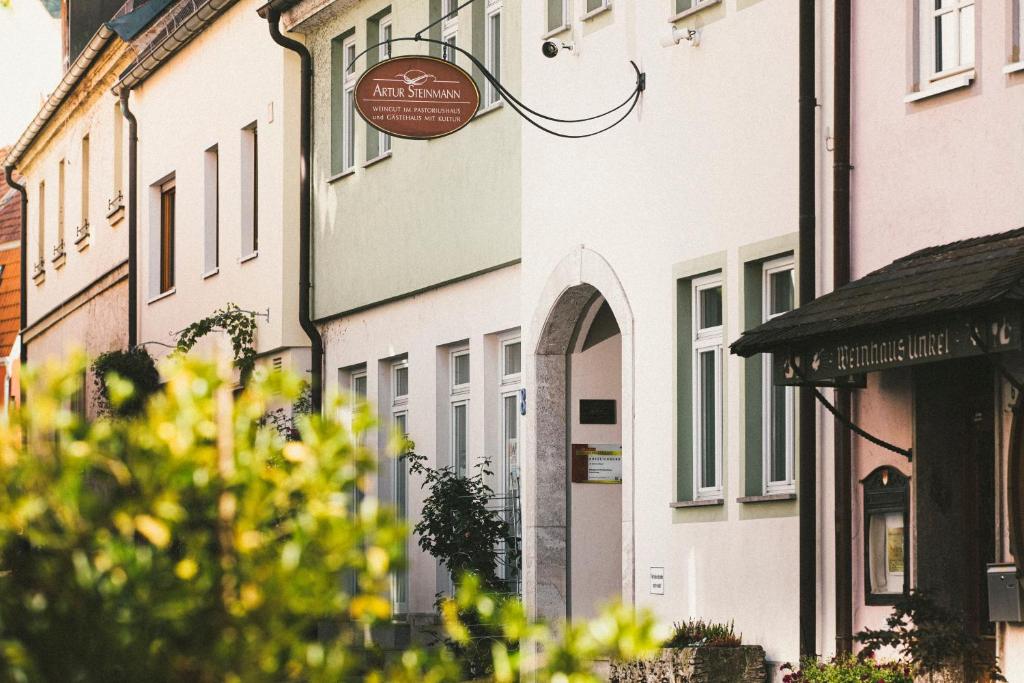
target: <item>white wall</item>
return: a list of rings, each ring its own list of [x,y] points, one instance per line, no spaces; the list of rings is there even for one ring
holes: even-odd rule
[[[602,607],[622,599],[622,484],[603,484],[571,483],[571,589],[573,618],[590,618],[596,616]],[[615,335],[586,350],[573,354],[571,358],[571,376],[570,409],[572,413],[571,444],[622,444],[621,417],[622,404],[621,383],[621,335]],[[579,403],[581,399],[610,399],[616,401],[617,419],[613,425],[580,424]]]
[[[247,1],[236,4],[131,94],[132,107],[139,119],[139,232],[140,340],[172,343],[172,333],[230,303],[270,316],[257,318],[256,352],[261,353],[309,345],[297,319],[298,296],[299,100],[298,57],[271,41],[266,22],[255,13],[258,3]],[[153,286],[159,222],[159,193],[157,184],[173,174],[176,182],[176,267],[174,293],[159,299]],[[242,217],[243,129],[257,123],[259,166],[259,256],[244,260]],[[204,277],[205,151],[218,144],[220,196],[220,268],[215,274]]]
[[[742,359],[727,355],[725,365],[724,505],[711,509],[674,509],[676,394],[674,376],[676,284],[672,268],[677,263],[724,252],[726,344],[743,330],[741,246],[794,232],[797,225],[797,3],[774,0],[724,0],[680,23],[702,27],[701,47],[660,47],[658,40],[670,16],[670,2],[620,3],[590,20],[581,21],[583,2],[573,2],[574,30],[555,39],[573,40],[580,50],[546,60],[539,51],[544,25],[543,7],[523,4],[523,100],[545,113],[580,116],[603,111],[626,96],[634,85],[632,59],[647,73],[647,90],[638,109],[616,129],[587,140],[561,140],[525,126],[523,133],[523,267],[523,320],[544,320],[545,313],[534,308],[555,265],[582,245],[607,259],[623,289],[633,313],[634,476],[632,517],[635,530],[634,580],[637,606],[653,609],[665,622],[693,617],[734,622],[746,642],[764,645],[771,661],[793,660],[798,656],[797,520],[794,505],[738,503],[743,493],[740,464],[744,431],[737,416],[742,394]],[[649,595],[649,567],[665,566],[665,595]],[[528,347],[539,339],[542,331],[531,323],[524,332]],[[821,624],[831,623],[827,597],[821,597]],[[831,648],[827,633],[821,632],[822,651]]]
[[[0,110],[0,147],[13,144],[32,119],[62,75],[61,25],[59,18],[50,15],[39,0],[13,0],[9,7],[0,8],[0,83],[4,83],[4,105]]]
[[[409,365],[408,430],[419,454],[426,455],[431,466],[449,464],[448,425],[450,421],[450,401],[447,360],[450,346],[468,343],[471,356],[471,378],[468,445],[470,467],[487,457],[496,463],[500,450],[500,392],[497,388],[499,339],[515,333],[518,326],[519,268],[514,266],[322,324],[326,352],[325,391],[347,391],[350,370],[366,366],[369,401],[381,418],[380,428],[368,436],[368,444],[378,447],[381,475],[374,485],[383,500],[388,500],[391,462],[387,447],[391,426],[389,371],[392,359],[406,357]],[[435,592],[446,588],[440,581],[434,560],[417,549],[415,537],[411,535],[408,547],[410,559],[410,613],[432,613]],[[410,524],[416,523],[426,493],[417,478],[411,478],[408,485]]]

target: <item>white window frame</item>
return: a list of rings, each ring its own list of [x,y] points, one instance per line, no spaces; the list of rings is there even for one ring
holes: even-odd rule
[[[786,387],[785,412],[786,433],[785,438],[786,480],[772,481],[772,429],[774,416],[771,407],[773,384],[773,358],[771,354],[764,354],[762,368],[762,449],[763,453],[762,466],[764,491],[766,495],[795,492],[795,391],[793,387]],[[762,265],[762,320],[766,322],[784,313],[771,314],[771,276],[778,273],[788,271],[795,277],[794,261],[791,256],[767,261]],[[795,280],[792,294],[796,295]]]
[[[519,504],[512,504],[511,497],[519,498],[521,487],[518,483],[513,484],[511,461],[509,455],[509,437],[507,407],[508,399],[514,399],[517,461],[521,463],[523,435],[523,424],[520,395],[522,387],[522,348],[521,337],[517,335],[501,339],[499,361],[499,411],[500,421],[499,434],[501,449],[499,461],[495,467],[498,484],[495,491],[503,509],[519,509]],[[505,362],[507,347],[517,344],[520,346],[520,361],[519,372],[508,372]],[[499,566],[499,574],[502,579],[510,579],[507,562],[503,561]],[[499,552],[507,559],[508,550],[507,543],[502,542]],[[514,518],[505,520],[514,527]],[[521,464],[516,469],[521,472]]]
[[[406,463],[404,454],[396,454],[393,466],[390,487],[391,501],[395,507],[396,514],[400,520],[408,519],[408,505],[409,483]],[[407,569],[392,571],[390,575],[392,609],[394,614],[408,614],[409,581]],[[409,433],[408,411],[404,403],[400,408],[392,411],[392,425],[397,426],[400,419],[404,420],[405,428],[403,436],[407,438]],[[404,480],[405,486],[400,491],[399,480]],[[399,600],[400,594],[404,594],[404,600]],[[398,503],[401,497],[401,505]]]
[[[723,357],[725,305],[723,275],[720,272],[694,279],[691,284],[692,334],[693,351],[692,366],[692,406],[693,488],[695,500],[719,498],[723,495],[722,449],[723,419],[722,411]],[[703,476],[702,401],[703,387],[700,364],[702,353],[714,353],[716,384],[714,398],[716,409],[715,434],[715,484],[709,487],[702,486]],[[722,289],[722,325],[701,329],[701,292],[716,288]]]
[[[378,42],[382,43],[378,47],[378,62],[384,61],[393,57],[393,44],[384,41],[391,39],[393,35],[393,29],[392,16],[389,14],[380,19],[378,26]],[[390,154],[392,150],[392,137],[388,134],[382,131],[376,130],[378,137],[378,145],[377,149],[378,157],[382,157]]]
[[[342,47],[343,98],[342,105],[342,173],[354,170],[356,162],[354,91],[358,79],[353,64],[353,58],[357,55],[355,34],[343,40]]]
[[[548,6],[545,7],[545,32],[544,37],[552,36],[567,29],[569,25],[569,16],[570,4],[569,0],[548,0]],[[561,7],[561,18],[560,23],[556,26],[548,26],[547,23],[550,2],[558,2]]]
[[[954,0],[949,8],[934,9],[934,0],[918,0],[920,31],[919,30],[921,80],[922,84],[931,84],[949,77],[972,71],[975,67],[975,54],[970,55],[967,64],[961,51],[961,12],[970,6],[974,15],[972,30],[976,31],[977,21],[977,0]],[[935,55],[936,27],[936,17],[951,12],[955,15],[956,37],[956,66],[937,71]],[[972,43],[977,51],[977,42],[972,38]]]
[[[501,78],[500,67],[501,62],[503,26],[499,31],[497,38],[498,64],[494,65],[494,49],[495,39],[492,20],[497,15],[500,26],[502,19],[503,0],[486,0],[485,15],[485,39],[484,58],[485,68],[500,82]],[[483,108],[487,108],[496,105],[502,101],[496,87],[488,79],[485,83]]]
[[[450,412],[450,446],[449,450],[451,465],[460,476],[467,476],[469,468],[469,396],[472,379],[472,372],[470,372],[470,382],[462,383],[456,383],[456,362],[458,358],[465,357],[470,358],[470,351],[468,347],[461,347],[450,351],[449,358]],[[460,468],[457,451],[456,428],[456,408],[465,406],[465,416],[466,450],[464,467]]]
[[[408,405],[408,391],[409,387],[408,382],[409,377],[408,372],[408,362],[406,358],[398,361],[393,362],[391,366],[391,400],[393,408]],[[402,369],[406,369],[406,393],[401,395],[397,394],[398,383],[397,378],[398,372]]]
[[[450,17],[446,16],[457,9],[460,0],[442,0],[442,6],[441,13],[443,18],[441,24],[441,41],[446,44],[442,49],[442,58],[452,63],[456,63],[457,51],[448,49],[447,45],[451,44],[458,45],[458,13]]]
[[[582,18],[584,20],[588,19],[612,8],[612,0],[600,0],[599,6],[588,10],[586,0],[584,0],[583,9],[584,7],[584,14]]]

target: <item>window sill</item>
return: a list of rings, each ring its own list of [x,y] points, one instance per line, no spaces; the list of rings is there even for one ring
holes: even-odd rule
[[[211,278],[219,273],[219,267],[216,267],[202,274],[202,279],[205,280]]]
[[[238,263],[241,264],[251,261],[257,258],[259,254],[258,250],[257,250],[239,258]]]
[[[1003,73],[1008,75],[1014,73],[1024,71],[1024,61],[1019,61],[1017,62],[1011,63],[1004,66],[1002,70]]]
[[[610,4],[597,8],[586,13],[581,17],[581,21],[587,21],[592,19],[612,9],[612,5]]]
[[[958,89],[970,86],[975,76],[975,72],[973,69],[962,73],[947,77],[933,83],[927,88],[906,95],[904,98],[904,103],[911,103],[932,97]]]
[[[708,507],[724,505],[724,498],[710,498],[708,499],[701,499],[686,501],[674,501],[669,504],[670,508],[685,508]]]
[[[796,493],[777,493],[773,494],[769,494],[738,497],[736,501],[743,504],[791,501],[796,500]]]
[[[550,30],[543,34],[542,33],[541,40],[546,40],[570,30],[570,25],[566,23],[560,26]]]
[[[66,253],[62,253],[51,260],[54,269],[61,269],[65,265],[66,261]]]
[[[364,169],[367,168],[392,157],[392,151],[388,151],[384,153],[366,161],[362,166]]]
[[[698,13],[707,8],[721,3],[721,0],[702,0],[696,4],[696,5],[673,16],[669,19],[669,23],[674,23]]]
[[[116,225],[122,221],[125,213],[125,209],[123,205],[119,204],[109,211],[106,216],[108,223],[112,226]]]
[[[329,184],[332,184],[338,181],[347,177],[355,174],[355,167],[347,170],[340,172],[328,178],[326,182]]]
[[[172,288],[151,298],[146,301],[147,305],[149,305],[171,296],[176,293],[176,288],[172,287]]]
[[[500,99],[495,102],[479,110],[474,116],[473,120],[478,119],[488,114],[503,108],[504,103],[502,99]]]
[[[45,280],[45,271],[41,271],[36,273],[32,276],[33,281],[36,286],[41,285]]]

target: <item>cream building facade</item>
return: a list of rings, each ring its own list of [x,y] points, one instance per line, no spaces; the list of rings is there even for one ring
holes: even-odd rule
[[[18,170],[28,194],[26,261],[22,266],[28,269],[26,290],[27,320],[21,337],[31,363],[39,363],[64,357],[74,348],[93,356],[128,345],[128,230],[124,206],[127,154],[125,131],[118,100],[109,92],[121,70],[132,60],[128,46],[105,25],[98,29],[3,163]],[[86,380],[80,405],[90,416],[94,409],[92,381]]]

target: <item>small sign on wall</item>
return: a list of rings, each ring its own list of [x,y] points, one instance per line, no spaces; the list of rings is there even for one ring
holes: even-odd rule
[[[650,594],[659,595],[664,595],[665,591],[665,571],[664,567],[652,567],[650,569]]]
[[[572,449],[572,483],[609,484],[622,484],[622,445],[604,444],[573,444]]]
[[[580,399],[579,404],[580,424],[604,424],[613,425],[617,423],[617,418],[616,401],[607,399]]]

